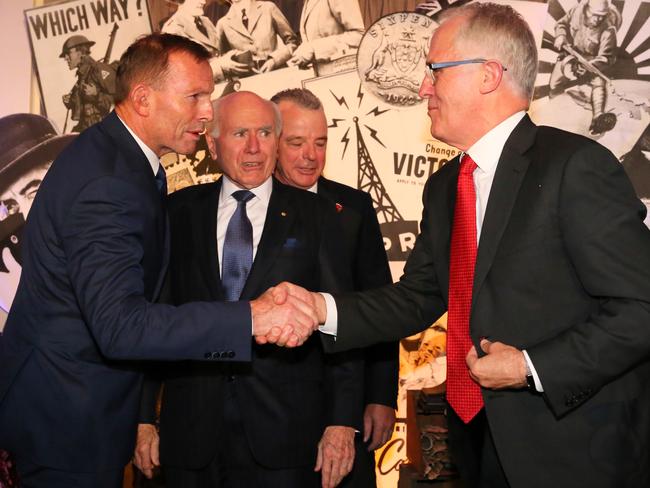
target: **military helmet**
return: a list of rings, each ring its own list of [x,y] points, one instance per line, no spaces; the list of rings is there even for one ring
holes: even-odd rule
[[[61,53],[59,57],[61,58],[65,57],[66,53],[72,48],[86,45],[89,47],[95,44],[95,42],[88,40],[85,36],[81,35],[73,35],[66,40],[63,45]]]
[[[592,14],[599,15],[603,16],[608,14],[610,10],[610,5],[609,0],[588,0],[588,4],[589,10]]]

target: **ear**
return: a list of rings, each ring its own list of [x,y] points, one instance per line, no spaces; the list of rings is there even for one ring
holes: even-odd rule
[[[497,60],[488,60],[483,65],[482,80],[480,90],[481,94],[486,94],[492,92],[498,88],[502,80],[503,72],[505,69]]]
[[[150,87],[142,82],[133,87],[129,95],[129,98],[135,110],[140,116],[145,117],[149,116],[151,112],[152,96],[152,91]]]
[[[214,137],[210,135],[209,131],[207,131],[204,135],[205,138],[207,143],[210,154],[213,160],[216,161],[217,159],[216,142]]]

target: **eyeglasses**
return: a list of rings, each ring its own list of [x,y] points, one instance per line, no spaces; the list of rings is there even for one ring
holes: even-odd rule
[[[426,75],[431,79],[432,84],[435,84],[436,78],[436,72],[444,68],[453,67],[468,64],[481,64],[492,60],[485,59],[481,58],[477,58],[473,59],[465,60],[434,63],[425,63],[425,71]],[[496,61],[501,67],[503,71],[507,71],[507,68],[497,61]]]

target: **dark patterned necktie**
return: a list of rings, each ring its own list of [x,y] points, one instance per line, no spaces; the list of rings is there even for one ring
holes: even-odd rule
[[[465,154],[461,163],[458,181],[451,240],[447,337],[447,399],[452,408],[465,423],[470,422],[483,406],[480,386],[470,378],[466,360],[466,356],[472,346],[469,328],[473,281],[477,250],[476,199],[473,177],[473,173],[477,166],[470,156]]]
[[[242,23],[247,30],[248,30],[249,20],[247,15],[246,14],[246,9],[242,9]]]
[[[158,190],[160,194],[163,198],[167,196],[167,186],[166,173],[162,164],[160,162],[158,170],[155,176],[155,180]]]
[[[246,211],[246,203],[254,197],[253,193],[247,190],[235,191],[232,195],[237,201],[237,207],[228,224],[223,247],[222,282],[225,292],[226,301],[238,301],[253,263],[253,241],[252,226]]]
[[[204,36],[209,37],[208,34],[207,30],[200,16],[196,16],[195,15],[194,20],[195,25],[197,28]]]

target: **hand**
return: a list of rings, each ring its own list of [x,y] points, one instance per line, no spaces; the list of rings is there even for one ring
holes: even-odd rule
[[[264,63],[258,70],[252,70],[259,74],[268,72],[274,69],[275,65],[275,60],[272,58],[268,58]]]
[[[152,424],[139,424],[138,429],[133,464],[150,480],[153,476],[154,468],[160,466],[159,457],[159,436],[156,427]]]
[[[317,463],[316,461],[315,471],[321,471],[322,488],[333,488],[339,484],[342,480],[351,470],[353,466],[355,454],[354,439],[355,432],[353,428],[344,426],[327,426],[318,445]]]
[[[82,86],[83,91],[86,96],[93,97],[97,95],[98,91],[96,85],[93,84],[83,83]]]
[[[554,46],[556,50],[560,52],[562,51],[562,47],[565,43],[566,41],[566,37],[562,35],[555,37],[554,44]]]
[[[385,405],[377,404],[368,404],[365,409],[364,414],[364,443],[370,439],[370,443],[368,446],[368,451],[373,451],[381,447],[391,438],[396,418],[394,409]]]
[[[274,300],[274,288],[272,287],[256,300],[251,301],[251,307],[253,319],[253,333],[258,343],[263,344],[268,342],[283,346],[294,347],[302,344],[318,326],[317,316],[312,304],[290,295],[283,295],[281,300]]]
[[[491,342],[484,338],[480,345],[486,355],[479,358],[476,350],[473,345],[466,358],[471,378],[483,387],[492,389],[521,388],[526,386],[526,362],[522,351],[500,342]]]
[[[2,250],[2,261],[8,270],[7,272],[0,272],[0,306],[4,311],[8,313],[16,293],[21,274],[21,267],[15,259],[9,247],[4,247]]]
[[[219,65],[225,74],[231,76],[245,76],[251,72],[250,68],[247,64],[236,61],[233,57],[241,53],[242,52],[237,50],[233,50],[228,52],[223,56],[219,60]]]
[[[286,63],[289,65],[297,66],[300,68],[305,68],[314,60],[315,56],[314,50],[309,42],[304,42],[298,46],[298,47],[293,53],[292,58]]]
[[[324,297],[319,293],[311,292],[297,285],[287,282],[282,282],[274,288],[273,292],[275,303],[282,304],[289,296],[293,296],[304,302],[312,304],[317,313],[319,324],[324,324],[327,318],[327,310]]]

